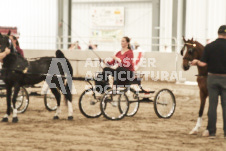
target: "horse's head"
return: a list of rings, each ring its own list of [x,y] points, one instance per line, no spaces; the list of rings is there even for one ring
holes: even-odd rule
[[[192,39],[185,40],[185,39],[183,36],[184,45],[181,51],[181,55],[183,56],[183,68],[185,71],[189,69],[190,67],[190,61],[192,61],[194,59],[198,59],[200,55],[199,54],[198,47],[198,43],[197,41],[193,41],[193,37]],[[184,53],[185,51],[185,55]]]
[[[13,45],[9,37],[9,36],[11,32],[9,31],[10,32],[6,35],[2,35],[0,32],[0,53],[5,51],[5,48],[8,47],[9,49],[13,49]]]

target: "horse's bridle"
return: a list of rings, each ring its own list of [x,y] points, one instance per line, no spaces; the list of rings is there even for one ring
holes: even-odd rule
[[[9,37],[8,41],[9,39],[9,47],[8,47],[11,51],[12,52],[17,52],[15,47],[14,47],[11,39]]]
[[[183,44],[186,45],[190,45],[194,47],[196,47],[196,44],[188,43]]]
[[[183,56],[183,52],[186,45],[189,45],[193,47],[191,48],[195,48],[196,46],[196,44],[194,44],[186,42],[185,44],[184,42],[184,45],[181,51],[181,55]],[[192,59],[187,57],[183,57],[184,60],[192,61]]]
[[[10,38],[8,39],[9,45],[8,47],[6,46],[5,48],[4,46],[0,45],[0,52],[3,52],[5,49],[7,47],[8,49],[9,48],[12,52],[15,51],[13,47],[13,45],[11,39]]]

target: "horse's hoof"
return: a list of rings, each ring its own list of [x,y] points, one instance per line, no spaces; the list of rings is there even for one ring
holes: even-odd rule
[[[3,117],[2,122],[8,122],[8,118],[4,118]]]
[[[73,120],[73,116],[68,116],[68,120]]]
[[[60,118],[58,116],[54,116],[53,119],[54,120],[58,120]]]
[[[13,123],[17,123],[18,121],[18,117],[13,117],[12,121]]]
[[[193,130],[189,132],[189,135],[197,135],[198,133],[198,131],[194,130]]]

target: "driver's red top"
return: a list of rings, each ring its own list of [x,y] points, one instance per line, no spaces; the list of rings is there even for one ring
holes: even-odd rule
[[[23,57],[24,57],[24,54],[22,49],[18,46],[16,46],[16,49],[19,54]]]
[[[117,64],[121,67],[123,67],[129,70],[130,71],[134,71],[134,67],[133,60],[134,57],[133,52],[132,50],[130,50],[126,51],[123,55],[121,52],[122,51],[118,51],[115,56],[118,58],[120,58],[121,62],[121,63],[118,62],[114,60],[110,61],[107,62],[108,65],[113,65]]]

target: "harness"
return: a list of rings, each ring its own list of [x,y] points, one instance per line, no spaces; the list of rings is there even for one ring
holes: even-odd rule
[[[196,75],[194,76],[203,77],[207,77],[209,75]]]
[[[185,45],[190,45],[194,47],[196,47],[196,44],[189,43],[185,43]]]
[[[185,45],[189,45],[193,47],[194,48],[198,45],[190,43],[185,43],[183,49],[181,50],[184,50],[185,46]],[[183,57],[184,60],[192,61],[192,59],[188,57]]]
[[[187,45],[192,46],[194,48],[198,45],[186,42],[185,44],[184,42],[184,46],[182,50],[184,50],[186,44]],[[183,57],[183,61],[184,60],[192,61],[192,59],[188,57]],[[207,74],[203,75],[196,75],[194,76],[203,77],[207,77]],[[190,66],[190,63],[189,64]]]
[[[16,72],[20,72],[24,74],[27,73],[28,69],[30,65],[29,61],[24,58],[21,56],[15,53],[13,53],[9,56],[6,56],[8,57],[4,59],[6,59],[2,69],[7,70],[13,71]]]

